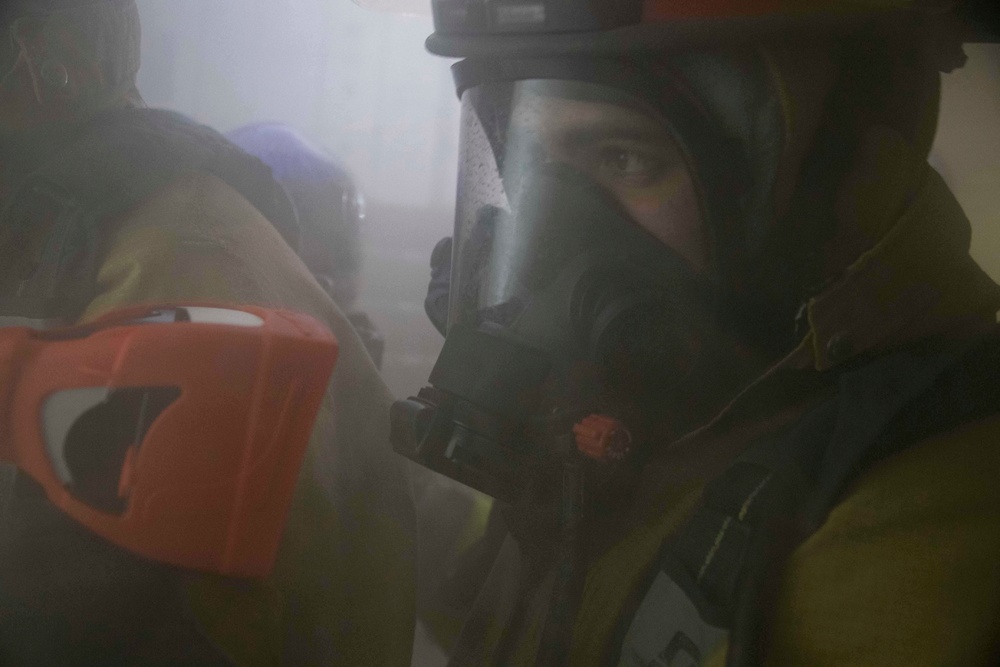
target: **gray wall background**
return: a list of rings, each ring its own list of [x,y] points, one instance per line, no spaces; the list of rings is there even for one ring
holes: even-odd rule
[[[338,158],[353,172],[367,196],[369,212],[366,230],[367,256],[362,302],[388,340],[383,375],[396,395],[414,393],[424,383],[441,345],[440,338],[423,316],[422,303],[428,275],[428,258],[435,241],[451,232],[457,163],[458,107],[447,61],[427,54],[422,43],[432,30],[428,16],[401,16],[362,9],[348,0],[137,0],[143,21],[143,63],[139,87],[149,105],[176,109],[223,131],[256,121],[282,121],[294,127]]]
[[[966,45],[969,59],[965,67],[943,77],[943,97],[936,144],[932,161],[948,182],[972,223],[973,231],[972,255],[994,280],[1000,282],[1000,45]]]
[[[429,56],[422,45],[431,28],[429,18],[388,14],[365,10],[346,0],[138,0],[143,21],[144,59],[139,84],[150,105],[176,107],[224,131],[252,121],[281,120],[299,129],[350,165],[374,200],[422,206],[439,205],[450,200],[454,192],[457,109],[447,61]]]

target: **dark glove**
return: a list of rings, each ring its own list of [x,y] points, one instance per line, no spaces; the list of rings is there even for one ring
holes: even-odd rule
[[[448,312],[451,282],[452,255],[452,237],[446,237],[437,243],[431,254],[431,278],[425,302],[425,311],[431,322],[442,335],[446,335],[448,320]]]

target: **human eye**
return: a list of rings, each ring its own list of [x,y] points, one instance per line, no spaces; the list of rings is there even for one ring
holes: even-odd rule
[[[638,147],[621,144],[601,146],[597,152],[597,162],[598,172],[601,178],[613,185],[635,188],[647,187],[657,182],[667,171],[669,161],[653,152]]]

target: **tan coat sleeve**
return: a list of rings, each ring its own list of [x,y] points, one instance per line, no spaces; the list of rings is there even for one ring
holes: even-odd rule
[[[99,294],[84,314],[86,320],[116,308],[133,304],[195,301],[280,307],[311,314],[327,323],[339,341],[341,354],[307,454],[275,573],[265,582],[243,582],[192,573],[182,577],[188,600],[205,633],[242,665],[409,665],[414,615],[414,518],[407,471],[388,444],[388,411],[391,399],[355,333],[272,226],[241,195],[215,177],[193,172],[170,185],[115,223],[98,278]]]

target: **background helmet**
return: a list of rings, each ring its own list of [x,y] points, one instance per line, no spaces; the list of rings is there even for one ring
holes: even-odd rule
[[[300,254],[309,270],[317,276],[342,308],[349,309],[355,305],[362,261],[361,225],[365,215],[364,199],[347,170],[333,158],[315,146],[293,129],[278,123],[260,123],[240,128],[229,133],[228,138],[241,148],[262,161],[270,168],[275,179],[284,187],[295,207],[300,227]]]
[[[317,281],[345,313],[360,336],[377,367],[381,366],[385,345],[384,338],[367,314],[357,308],[363,259],[361,229],[365,214],[364,198],[348,171],[331,156],[311,144],[301,135],[291,128],[278,123],[261,123],[242,127],[228,134],[228,138],[245,151],[259,159],[269,167],[275,179],[286,191],[294,207],[299,225],[298,254]]]

